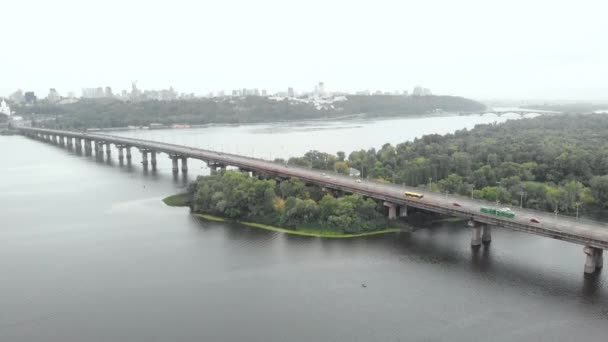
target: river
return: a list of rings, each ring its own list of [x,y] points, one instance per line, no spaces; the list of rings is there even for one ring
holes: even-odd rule
[[[19,136],[0,136],[0,153],[4,158],[0,165],[0,341],[450,341],[541,341],[604,340],[608,334],[608,288],[605,275],[583,276],[583,246],[495,228],[492,244],[473,252],[469,246],[471,232],[461,223],[444,223],[414,231],[355,239],[325,239],[293,236],[227,223],[207,222],[188,215],[188,209],[166,207],[160,199],[181,189],[198,174],[209,172],[202,163],[191,162],[189,175],[173,177],[167,156],[159,155],[158,171],[143,171],[136,153],[132,165],[120,165],[115,151],[111,161],[101,161]],[[429,133],[445,133],[482,123],[507,120],[490,116],[471,116],[227,126],[217,126],[199,129],[122,132],[114,133],[270,158],[300,155],[311,149],[332,152],[382,146],[385,142],[397,143]]]

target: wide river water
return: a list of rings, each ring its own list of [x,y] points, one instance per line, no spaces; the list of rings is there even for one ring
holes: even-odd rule
[[[191,161],[188,177],[171,175],[169,158],[160,154],[158,171],[143,171],[136,151],[131,165],[120,165],[115,151],[110,162],[81,156],[61,148],[17,136],[0,136],[0,319],[0,341],[330,341],[605,341],[608,337],[608,287],[605,274],[583,277],[583,246],[501,229],[494,230],[492,244],[477,251],[470,249],[470,230],[462,223],[444,223],[414,231],[355,239],[325,239],[294,236],[245,227],[235,223],[211,223],[191,217],[185,208],[169,208],[161,202],[163,197],[181,190],[188,181],[208,172],[202,163]],[[121,132],[113,133],[269,158],[297,156],[311,149],[332,152],[382,146],[384,142],[399,143],[429,133],[446,133],[484,123],[505,121],[507,116],[465,116],[358,121],[220,126],[199,129]]]

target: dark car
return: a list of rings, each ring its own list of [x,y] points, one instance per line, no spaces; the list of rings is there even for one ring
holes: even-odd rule
[[[461,204],[460,204],[456,202],[451,203],[454,205],[452,206],[461,207]]]
[[[539,220],[535,218],[531,218],[530,221],[531,222],[536,223],[540,223],[540,221]]]

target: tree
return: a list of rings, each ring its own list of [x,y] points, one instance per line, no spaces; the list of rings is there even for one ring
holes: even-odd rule
[[[350,172],[350,169],[347,163],[343,161],[339,161],[335,163],[335,165],[336,171],[341,174],[346,174],[347,176]]]
[[[604,175],[602,176],[596,176],[591,179],[590,186],[593,196],[599,204],[605,207],[608,207],[608,175]]]

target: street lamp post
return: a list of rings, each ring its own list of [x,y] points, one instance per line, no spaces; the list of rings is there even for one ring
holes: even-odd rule
[[[429,177],[429,191],[432,191],[432,177]]]
[[[579,217],[579,206],[582,204],[578,202],[576,204],[576,217],[577,221]]]
[[[499,181],[497,181],[496,184],[498,184],[497,190],[496,193],[496,204],[498,208],[499,205],[499,191],[501,182]]]

